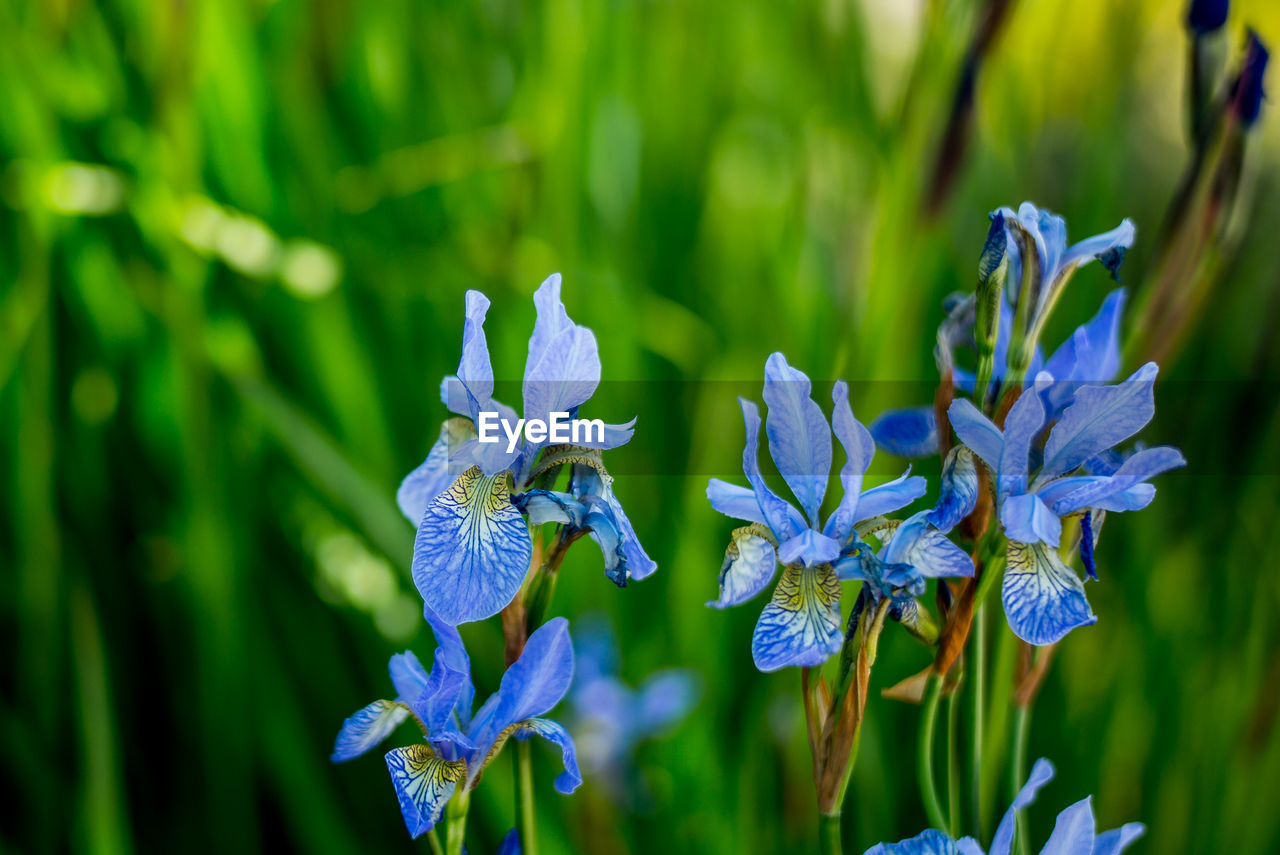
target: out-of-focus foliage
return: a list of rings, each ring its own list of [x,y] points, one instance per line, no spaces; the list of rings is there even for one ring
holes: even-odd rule
[[[929,398],[940,298],[972,284],[990,209],[1032,198],[1089,235],[1131,216],[1139,234],[1123,275],[1140,290],[1163,217],[1186,163],[1184,10],[1174,2],[1016,3],[977,76],[971,143],[950,196],[930,219],[923,203],[975,12],[973,2],[674,3],[651,0],[450,3],[58,1],[0,6],[0,609],[1,852],[410,851],[384,767],[376,758],[334,769],[327,760],[338,723],[383,688],[389,651],[432,646],[408,572],[413,532],[393,505],[398,480],[422,459],[444,415],[435,384],[456,365],[465,288],[520,307],[547,274],[560,269],[574,319],[596,330],[608,380],[593,406],[607,421],[639,416],[636,438],[611,463],[631,519],[661,569],[645,582],[614,591],[585,547],[568,559],[552,611],[572,618],[597,607],[617,621],[627,682],[672,664],[704,674],[703,700],[674,736],[639,749],[651,815],[620,815],[590,783],[572,799],[539,789],[540,831],[547,851],[777,852],[814,843],[813,798],[794,675],[759,676],[748,650],[755,610],[708,611],[729,523],[705,505],[705,476],[735,473],[742,426],[733,397],[774,349],[821,377],[848,377],[859,417]],[[1178,444],[1191,466],[1163,480],[1151,510],[1116,522],[1099,544],[1103,578],[1089,593],[1101,621],[1064,644],[1035,710],[1030,756],[1053,756],[1063,799],[1094,791],[1100,826],[1144,820],[1146,852],[1273,852],[1280,837],[1280,574],[1273,546],[1280,486],[1280,286],[1275,235],[1280,223],[1280,122],[1263,106],[1231,231],[1239,246],[1179,353],[1164,365],[1152,441]],[[846,813],[851,850],[923,828],[910,753],[916,710],[873,696]],[[512,823],[510,767],[499,761],[472,809],[471,851],[490,852]],[[875,680],[882,688],[926,665],[928,654],[900,631],[882,639]],[[496,365],[519,365],[533,309],[495,314],[487,330]],[[1111,283],[1094,267],[1078,276],[1060,314],[1064,331],[1090,317]],[[492,626],[465,628],[482,694],[496,688],[502,641]],[[1226,43],[1237,49],[1247,21],[1276,44],[1280,15],[1273,3],[1234,3]],[[1052,809],[1032,809],[1032,828],[1048,828]],[[537,754],[541,783],[551,780],[551,755]]]

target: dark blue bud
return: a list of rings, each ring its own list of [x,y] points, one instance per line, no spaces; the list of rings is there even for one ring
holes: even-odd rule
[[[1264,74],[1269,58],[1269,52],[1253,30],[1248,31],[1246,54],[1232,94],[1233,109],[1240,121],[1246,128],[1252,126],[1259,115],[1264,94],[1263,85]]]
[[[1121,246],[1117,246],[1109,249],[1098,256],[1098,260],[1109,273],[1114,282],[1120,283],[1121,281],[1118,271],[1120,266],[1123,261],[1127,248]]]
[[[1204,35],[1220,29],[1225,23],[1228,17],[1229,5],[1228,0],[1192,0],[1189,6],[1187,14],[1187,26],[1198,35]]]
[[[1080,552],[1082,561],[1089,577],[1094,580],[1098,580],[1094,552],[1094,535],[1092,523],[1092,514],[1091,510],[1086,510],[1081,520],[1081,529]]]

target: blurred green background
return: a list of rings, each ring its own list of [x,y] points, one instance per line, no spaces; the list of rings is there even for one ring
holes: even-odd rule
[[[646,814],[615,810],[591,782],[570,799],[552,792],[553,756],[536,754],[544,851],[770,853],[814,848],[814,802],[794,672],[763,676],[752,669],[748,642],[758,609],[707,610],[730,528],[704,501],[705,476],[735,472],[742,430],[732,394],[755,391],[766,354],[779,348],[816,378],[848,377],[859,416],[930,398],[940,298],[971,285],[989,209],[1030,199],[1065,215],[1076,239],[1134,218],[1139,235],[1123,274],[1137,288],[1152,269],[1154,237],[1189,157],[1184,129],[1185,39],[1179,2],[1016,3],[978,75],[970,147],[935,218],[923,211],[956,80],[979,15],[974,2],[677,3],[664,0],[442,3],[56,1],[0,4],[0,738],[0,852],[426,852],[406,836],[385,768],[376,755],[339,767],[326,759],[342,718],[387,690],[386,659],[396,649],[432,649],[408,573],[413,531],[393,506],[398,480],[422,459],[444,416],[436,385],[458,362],[464,289],[480,288],[494,300],[487,332],[499,375],[518,380],[538,282],[559,269],[571,317],[597,331],[607,381],[591,416],[639,419],[636,442],[608,455],[618,492],[660,572],[622,592],[604,581],[594,546],[571,553],[552,611],[571,617],[602,608],[617,622],[628,681],[673,664],[702,672],[703,700],[675,734],[642,747],[637,763],[654,796]],[[1109,520],[1090,597],[1100,622],[1065,642],[1034,713],[1030,756],[1050,756],[1061,770],[1030,816],[1041,840],[1058,809],[1092,792],[1102,828],[1136,818],[1150,827],[1137,852],[1280,852],[1280,575],[1273,551],[1280,469],[1279,124],[1263,107],[1231,232],[1239,246],[1216,275],[1212,300],[1177,356],[1165,364],[1150,441],[1181,445],[1191,466],[1161,479],[1153,507]],[[874,697],[846,812],[850,852],[925,827],[914,781],[916,708]],[[512,822],[510,765],[501,758],[473,799],[470,851],[488,853]],[[903,632],[883,638],[874,689],[924,668],[930,655]],[[1064,330],[1090,316],[1111,285],[1097,265],[1079,274],[1059,314]],[[496,686],[502,642],[494,622],[466,629],[483,695]],[[1246,22],[1280,41],[1280,8],[1260,0],[1235,3],[1226,41],[1235,56]]]

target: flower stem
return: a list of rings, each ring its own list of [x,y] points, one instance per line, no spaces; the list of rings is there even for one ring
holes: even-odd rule
[[[463,784],[448,803],[446,810],[446,849],[447,855],[462,855],[464,848],[465,833],[467,814],[469,807],[470,792]]]
[[[1015,797],[1025,780],[1026,757],[1029,732],[1029,724],[1030,710],[1029,706],[1019,704],[1015,706],[1014,716],[1012,757],[1010,765],[1010,788],[1011,800]],[[1018,813],[1016,820],[1015,843],[1014,852],[1020,855],[1026,855],[1028,847],[1022,813]]]
[[[960,780],[958,756],[958,713],[960,705],[960,694],[957,690],[947,697],[947,739],[946,752],[949,830],[950,836],[955,839],[960,837]]]
[[[429,847],[433,855],[446,855],[438,835],[437,831],[434,827],[427,835]]]
[[[937,792],[933,766],[933,746],[934,728],[942,687],[942,677],[936,673],[929,675],[922,704],[917,756],[919,785],[927,819],[933,829],[944,830],[949,826],[940,802]]]
[[[985,719],[987,650],[986,609],[979,604],[975,609],[973,636],[973,651],[971,669],[972,691],[971,772],[970,782],[972,799],[971,825],[975,834],[981,834],[981,788]]]
[[[829,814],[819,812],[819,838],[821,855],[842,855],[841,816],[839,812]]]
[[[515,746],[516,750],[516,794],[518,810],[517,819],[522,855],[537,855],[537,846],[535,820],[536,812],[533,792],[531,748],[529,741],[518,741]]]

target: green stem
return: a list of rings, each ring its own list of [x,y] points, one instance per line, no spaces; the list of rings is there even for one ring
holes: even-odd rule
[[[470,792],[463,784],[455,794],[448,804],[446,810],[447,829],[446,834],[446,849],[447,855],[462,855],[464,848],[466,822],[469,806]]]
[[[980,834],[981,818],[981,785],[985,719],[987,651],[986,609],[978,605],[975,611],[973,627],[973,650],[971,671],[972,693],[971,771],[970,781],[972,800],[971,824],[975,834]]]
[[[437,829],[434,828],[427,834],[429,847],[433,855],[445,855],[445,851],[437,833]]]
[[[1016,705],[1014,715],[1012,757],[1010,767],[1010,800],[1014,798],[1025,782],[1027,745],[1029,733],[1029,722],[1030,710],[1028,706]],[[1016,819],[1015,843],[1014,850],[1019,855],[1027,855],[1028,845],[1022,814],[1019,812]]]
[[[946,748],[948,801],[949,833],[953,839],[960,837],[960,788],[958,755],[958,712],[960,704],[960,693],[956,691],[949,695],[947,701],[947,744]]]
[[[516,745],[516,794],[518,811],[517,816],[522,855],[537,855],[537,844],[535,822],[536,813],[533,793],[531,747],[529,741],[518,741]]]
[[[927,819],[933,828],[943,830],[949,826],[940,802],[937,792],[933,766],[933,746],[934,728],[942,687],[942,678],[936,674],[931,674],[928,679],[922,704],[917,756],[919,785]]]
[[[833,814],[819,813],[819,838],[821,855],[842,855],[841,814],[838,812]]]

